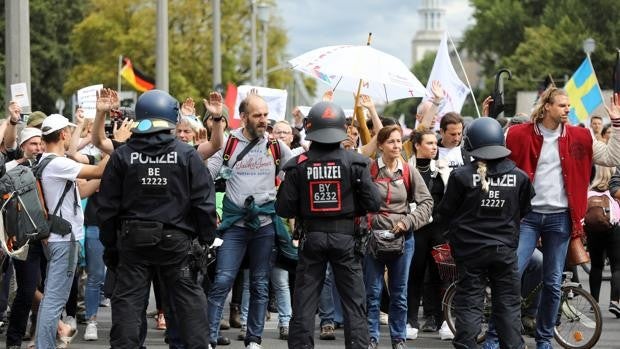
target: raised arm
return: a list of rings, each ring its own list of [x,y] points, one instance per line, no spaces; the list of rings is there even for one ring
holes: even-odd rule
[[[611,98],[611,106],[609,107],[605,106],[606,109],[610,118],[613,130],[612,135],[607,144],[593,138],[593,161],[598,165],[613,167],[620,165],[620,93],[615,93]]]
[[[75,117],[76,127],[73,131],[72,136],[70,142],[69,148],[66,153],[69,157],[78,162],[85,164],[89,164],[89,158],[85,155],[78,152],[78,147],[80,143],[81,139],[81,134],[84,128],[84,122],[83,109],[80,107],[78,107],[75,112]]]
[[[15,149],[16,147],[17,130],[16,126],[19,122],[21,117],[21,113],[22,109],[15,101],[10,101],[8,108],[8,116],[9,122],[4,132],[4,143],[6,149]]]
[[[114,150],[112,142],[105,134],[105,120],[106,114],[110,112],[114,108],[119,108],[120,103],[117,92],[108,88],[104,88],[97,93],[96,113],[92,129],[92,143],[103,152],[110,155]]]
[[[220,93],[216,92],[211,92],[209,96],[209,100],[203,99],[204,104],[207,111],[212,116],[213,124],[211,132],[211,139],[200,144],[198,148],[198,151],[202,158],[202,159],[206,159],[210,157],[222,148],[223,144],[225,124],[222,119],[223,99]]]

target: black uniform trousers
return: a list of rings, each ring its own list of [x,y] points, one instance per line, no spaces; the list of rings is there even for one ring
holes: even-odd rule
[[[454,347],[463,349],[478,348],[476,339],[481,329],[481,321],[483,314],[484,290],[487,284],[491,287],[492,311],[492,320],[495,324],[500,340],[500,348],[505,349],[520,349],[524,347],[524,343],[521,333],[520,279],[518,269],[516,249],[503,245],[485,247],[473,255],[465,257],[459,257],[455,259],[459,276],[456,287],[454,302],[456,319],[455,323],[456,333],[453,342]],[[453,246],[454,250],[458,250],[458,246]]]
[[[353,234],[314,232],[307,232],[303,246],[299,253],[299,260],[296,272],[295,289],[293,300],[293,314],[290,324],[288,345],[289,349],[303,349],[314,348],[314,339],[315,317],[326,272],[327,262],[332,265],[337,289],[340,294],[344,313],[345,349],[367,349],[369,340],[368,326],[366,315],[366,298],[360,257],[355,254],[354,249],[355,243]]]
[[[149,295],[151,281],[157,272],[164,287],[170,290],[171,301],[178,323],[180,335],[186,349],[202,348],[206,349],[208,345],[208,334],[206,310],[206,298],[202,289],[196,282],[188,265],[191,239],[188,235],[181,231],[164,229],[161,241],[151,247],[134,247],[128,239],[119,236],[119,263],[116,269],[116,281],[111,299],[112,309],[112,327],[110,335],[110,344],[113,349],[134,349],[140,347],[141,342],[140,329],[143,319],[144,307]]]

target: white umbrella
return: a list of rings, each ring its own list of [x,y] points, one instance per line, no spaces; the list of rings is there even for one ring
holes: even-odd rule
[[[368,46],[341,45],[324,47],[307,52],[289,61],[293,68],[314,77],[327,84],[333,89],[349,91],[357,93],[359,80],[363,80],[360,93],[376,98],[383,99],[387,102],[398,99],[424,96],[426,92],[425,88],[404,63],[397,58]]]

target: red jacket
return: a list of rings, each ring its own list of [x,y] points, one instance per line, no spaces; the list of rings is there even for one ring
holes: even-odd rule
[[[572,225],[572,233],[574,238],[583,235],[582,220],[585,214],[587,203],[587,194],[593,161],[593,140],[589,130],[585,128],[577,127],[562,123],[563,130],[558,140],[558,145],[562,172]],[[506,145],[512,152],[509,158],[516,163],[518,167],[525,171],[533,182],[536,169],[543,142],[543,137],[537,124],[527,123],[510,127],[506,139]]]

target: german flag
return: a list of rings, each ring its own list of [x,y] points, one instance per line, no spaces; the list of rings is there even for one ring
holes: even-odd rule
[[[147,76],[139,70],[133,66],[129,58],[123,56],[123,66],[120,72],[121,76],[127,81],[129,82],[132,87],[140,92],[144,92],[155,88],[155,82],[153,78]]]

